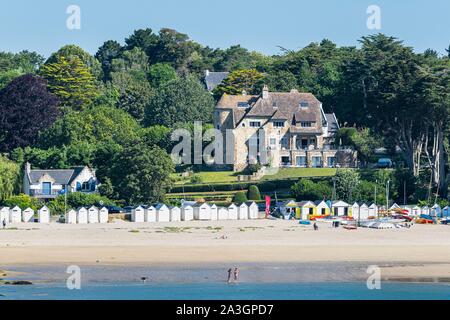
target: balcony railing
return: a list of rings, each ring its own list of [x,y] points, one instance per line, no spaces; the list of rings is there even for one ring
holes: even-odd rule
[[[36,189],[32,189],[30,190],[30,194],[31,196],[42,197],[52,197],[57,196],[59,195],[59,191],[55,190],[46,190]]]

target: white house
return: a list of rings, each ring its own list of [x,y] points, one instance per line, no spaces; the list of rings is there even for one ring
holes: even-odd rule
[[[88,210],[88,223],[91,224],[99,223],[99,211],[97,207],[93,206],[91,206]]]
[[[181,221],[181,209],[179,207],[175,206],[171,206],[170,208],[169,206],[170,214],[170,221],[173,222]]]
[[[84,207],[82,207],[77,210],[77,224],[87,224],[88,222],[88,210]]]
[[[227,208],[221,207],[218,210],[218,220],[228,220],[229,218],[229,212]]]
[[[369,207],[369,217],[377,217],[378,215],[378,206],[374,203],[372,203]]]
[[[211,210],[210,205],[204,202],[197,202],[197,203],[193,205],[194,215],[194,219],[197,220],[211,220]]]
[[[145,217],[144,221],[147,222],[152,223],[157,221],[157,211],[155,207],[154,206],[150,206],[145,209]]]
[[[22,211],[22,221],[27,223],[31,223],[34,222],[34,215],[35,213],[33,209],[29,208],[28,208]]]
[[[211,213],[211,220],[214,221],[218,220],[218,209],[217,205],[213,204],[210,209]]]
[[[69,169],[49,169],[45,170],[37,169],[31,169],[31,166],[28,162],[25,167],[23,182],[23,193],[36,198],[47,200],[56,198],[63,190],[67,190],[67,192],[75,192],[92,193],[97,191],[98,182],[94,170],[86,166],[82,167],[82,166]]]
[[[98,219],[100,224],[108,223],[109,215],[109,211],[106,207],[102,207],[99,211]]]
[[[193,207],[190,203],[184,202],[181,209],[181,220],[184,221],[190,221],[194,219],[194,211]]]
[[[8,207],[0,207],[0,223],[3,223],[4,220],[7,223],[11,222],[10,221],[10,208]]]
[[[68,224],[76,224],[77,222],[77,212],[74,210],[69,210],[65,215],[65,223]]]
[[[339,200],[332,202],[332,211],[334,216],[348,216],[349,214],[349,204],[343,201]]]
[[[412,210],[412,215],[417,216],[419,216],[422,212],[420,207],[418,206],[414,206]]]
[[[38,223],[40,223],[45,224],[50,223],[50,210],[45,206],[44,206],[38,210]]]
[[[20,223],[22,220],[22,210],[17,206],[16,206],[10,210],[10,219],[9,219],[11,223]]]
[[[254,202],[248,201],[250,202],[246,202],[246,204],[248,208],[248,218],[251,219],[258,219],[259,211],[258,205]]]
[[[237,220],[238,218],[238,209],[236,205],[235,204],[231,204],[227,209],[228,209],[228,219],[231,220]]]
[[[157,204],[155,208],[157,212],[157,222],[170,222],[170,211],[168,207],[164,204]]]
[[[132,209],[131,217],[131,221],[140,223],[145,222],[145,210],[142,206],[138,206],[138,207]]]
[[[246,203],[244,202],[238,206],[238,219],[241,220],[248,220],[249,217],[248,212],[248,207]]]

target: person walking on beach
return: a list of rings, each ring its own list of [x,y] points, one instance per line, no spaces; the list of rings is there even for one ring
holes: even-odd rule
[[[236,266],[234,269],[234,281],[237,282],[239,278],[239,270]]]
[[[317,231],[319,228],[316,222],[315,222],[313,226],[315,231]]]
[[[6,227],[6,219],[3,219],[2,223],[3,227],[4,230]]]
[[[231,282],[232,270],[230,267],[228,270],[228,278],[227,282],[230,283]]]

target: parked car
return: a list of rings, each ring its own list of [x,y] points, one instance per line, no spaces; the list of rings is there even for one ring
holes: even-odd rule
[[[123,208],[123,211],[126,213],[131,213],[134,208],[133,206],[127,206]]]
[[[123,213],[124,211],[123,209],[117,206],[116,206],[110,205],[112,206],[106,206],[106,207],[108,210],[108,212],[113,214],[118,213]]]
[[[382,158],[378,160],[377,167],[380,168],[391,168],[393,167],[393,163],[391,159],[387,158]]]

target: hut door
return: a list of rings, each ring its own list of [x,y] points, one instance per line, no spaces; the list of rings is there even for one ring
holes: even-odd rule
[[[344,210],[344,216],[348,216],[348,207],[345,207]]]
[[[334,213],[334,216],[338,216],[338,207],[334,207],[333,209]]]

